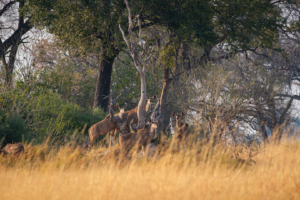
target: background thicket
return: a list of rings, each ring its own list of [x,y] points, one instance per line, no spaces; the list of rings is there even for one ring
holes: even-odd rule
[[[155,46],[154,54],[149,61],[146,77],[148,96],[161,95],[163,100],[162,113],[164,117],[161,136],[172,138],[174,123],[172,111],[185,113],[185,120],[200,139],[207,139],[212,135],[213,129],[218,130],[214,140],[229,140],[238,143],[247,139],[252,140],[257,137],[259,141],[279,140],[286,129],[297,130],[298,117],[299,55],[299,5],[297,1],[226,1],[188,1],[128,1],[133,14],[141,20],[144,38],[150,47]],[[88,127],[105,118],[110,88],[115,94],[126,87],[126,92],[119,100],[119,104],[127,103],[129,109],[136,107],[140,96],[140,79],[126,48],[118,26],[128,27],[127,10],[123,1],[47,1],[25,0],[19,1],[5,0],[0,3],[1,68],[0,109],[1,120],[0,133],[4,143],[35,140],[38,144],[48,138],[57,143],[66,143],[75,134],[83,133],[81,141],[86,141]],[[134,20],[134,34],[138,30],[136,18]]]

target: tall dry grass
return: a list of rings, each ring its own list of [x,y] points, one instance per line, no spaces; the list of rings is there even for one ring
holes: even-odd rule
[[[250,147],[246,149],[242,147],[229,148],[222,144],[212,147],[211,145],[195,144],[190,146],[184,151],[179,152],[169,149],[151,158],[142,157],[137,154],[121,157],[117,150],[104,155],[106,149],[98,148],[88,151],[70,146],[64,146],[59,148],[50,148],[47,144],[41,145],[25,145],[25,153],[19,157],[0,157],[0,199],[126,199],[300,199],[300,142],[284,142],[279,145],[268,145],[264,148]],[[253,157],[249,156],[251,148],[256,150],[257,155]]]

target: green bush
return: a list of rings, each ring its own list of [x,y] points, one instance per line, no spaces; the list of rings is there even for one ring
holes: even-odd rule
[[[66,100],[62,99],[60,95],[56,93],[52,94],[51,93],[47,94],[40,94],[36,99],[32,101],[31,110],[32,114],[32,129],[36,132],[38,140],[43,140],[48,137],[49,137],[57,141],[62,141],[66,136],[71,135],[75,132],[82,131],[87,134],[88,128],[93,124],[101,120],[105,117],[105,113],[100,109],[84,109],[77,105]]]
[[[28,85],[22,84],[17,84],[15,88],[11,90],[0,90],[0,139],[5,137],[4,143],[21,141],[23,134],[25,139],[30,141],[33,139],[38,143],[43,141],[48,137],[56,142],[64,142],[65,138],[72,136],[76,132],[78,133],[83,132],[87,137],[88,129],[91,125],[100,121],[105,117],[105,113],[100,109],[84,108],[66,99],[63,99],[61,95],[50,90],[45,89],[37,90],[28,89]]]
[[[2,145],[9,143],[21,142],[23,138],[27,139],[29,137],[28,134],[29,134],[27,125],[25,124],[23,119],[19,116],[14,116],[16,115],[11,116],[7,115],[8,114],[1,110],[0,111],[0,139],[5,139],[2,141]]]

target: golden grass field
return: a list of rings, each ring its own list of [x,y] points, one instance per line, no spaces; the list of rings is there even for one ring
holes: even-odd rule
[[[213,148],[208,145],[189,148],[184,152],[175,152],[167,151],[153,158],[147,158],[134,155],[122,159],[115,153],[110,153],[105,156],[100,153],[106,150],[98,148],[88,151],[68,146],[50,150],[47,145],[25,145],[25,153],[18,158],[8,156],[0,157],[0,178],[1,182],[0,191],[0,199],[28,199],[32,200],[39,199],[90,199],[173,199],[264,199],[300,199],[300,143],[284,142],[279,145],[269,145],[259,148],[259,153],[253,157],[253,161],[249,162],[246,150],[244,156],[244,160],[237,159],[232,152],[241,153],[243,149],[238,147],[233,149],[225,148],[221,145]]]

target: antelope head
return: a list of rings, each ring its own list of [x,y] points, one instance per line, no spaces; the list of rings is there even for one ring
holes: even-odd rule
[[[184,116],[184,112],[180,113],[182,114],[176,115],[176,113],[173,111],[172,113],[174,117],[175,115],[176,120],[182,120],[180,119]]]
[[[151,102],[152,101],[156,99],[158,97],[155,95],[152,97],[147,98],[147,100]]]
[[[120,113],[119,115],[121,119],[124,117],[125,109],[127,107],[127,103],[125,103],[123,107],[119,107],[118,103],[116,106],[117,110],[118,108]]]
[[[184,115],[183,111],[181,114],[177,115],[176,114],[174,111],[172,113],[174,117],[175,115],[176,120],[176,124],[177,128],[181,127],[183,124],[181,121],[181,120]]]

